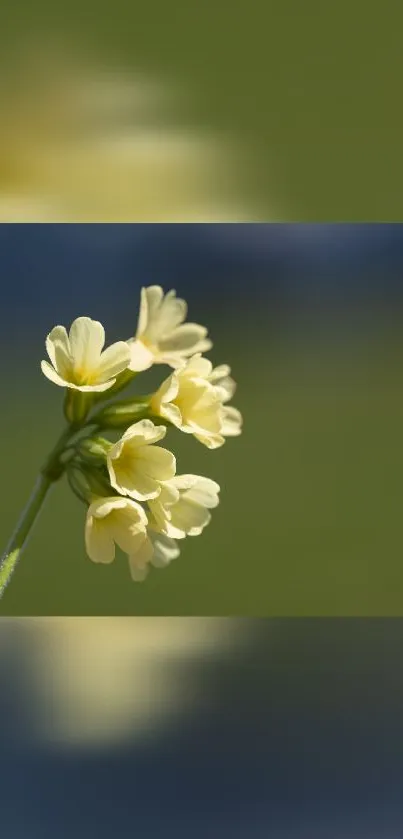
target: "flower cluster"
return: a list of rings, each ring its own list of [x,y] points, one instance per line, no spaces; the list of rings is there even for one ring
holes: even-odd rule
[[[226,438],[241,434],[242,418],[240,412],[228,404],[237,388],[227,365],[216,367],[202,354],[213,346],[204,327],[186,321],[187,305],[171,290],[166,295],[158,285],[142,289],[136,337],[117,342],[104,350],[105,334],[102,324],[87,317],[76,318],[68,334],[64,326],[55,326],[46,339],[46,348],[50,361],[42,361],[42,372],[56,385],[66,388],[65,415],[69,423],[68,444],[59,452],[60,474],[65,470],[72,490],[87,506],[85,541],[87,553],[95,563],[109,563],[114,560],[116,545],[127,554],[132,579],[144,580],[151,566],[164,567],[179,554],[178,541],[188,536],[199,535],[211,519],[210,510],[218,506],[220,486],[211,479],[191,474],[177,474],[176,458],[171,451],[160,445],[170,427],[192,435],[210,450],[222,446]],[[174,370],[153,393],[100,405],[102,401],[113,397],[154,364],[166,364]],[[101,433],[107,431],[122,434],[117,440],[106,439]]]

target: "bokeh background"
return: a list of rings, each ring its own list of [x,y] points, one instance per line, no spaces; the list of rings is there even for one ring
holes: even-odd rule
[[[318,620],[110,619],[3,619],[0,641],[0,739],[3,769],[0,796],[3,832],[9,839],[88,838],[148,836],[242,839],[388,839],[399,839],[403,831],[402,777],[403,627],[400,620]]]
[[[214,341],[213,362],[231,364],[239,386],[235,401],[245,416],[244,434],[213,453],[184,435],[172,431],[171,442],[178,456],[178,470],[207,474],[222,485],[222,500],[202,538],[185,540],[180,558],[164,571],[152,573],[144,584],[132,584],[123,556],[110,567],[94,566],[86,556],[83,541],[84,509],[63,483],[54,489],[0,607],[2,615],[247,615],[256,616],[403,615],[402,502],[403,341],[402,322],[403,225],[154,224],[150,225],[21,225],[0,226],[0,270],[2,289],[0,369],[2,386],[0,421],[3,484],[0,523],[0,542],[5,544],[33,484],[40,464],[62,427],[62,392],[45,380],[39,369],[46,334],[55,323],[67,323],[85,313],[105,323],[108,341],[129,337],[135,331],[140,285],[158,283],[188,299],[190,319],[207,324]],[[162,380],[163,367],[149,379]]]
[[[402,221],[403,183],[401,97],[402,60],[401,39],[403,16],[401,4],[388,0],[384,3],[343,0],[330,6],[317,0],[289,3],[236,0],[232,3],[191,0],[156,0],[151,4],[117,0],[112,7],[104,0],[77,0],[55,4],[45,0],[4,3],[0,15],[2,136],[0,147],[0,209],[3,220],[39,218],[60,221],[153,220],[215,218],[295,221]],[[140,108],[128,108],[129,124],[137,129],[127,134],[122,114],[100,111],[90,105],[70,111],[72,87],[61,84],[53,62],[46,64],[39,84],[28,56],[34,43],[41,62],[46,51],[60,59],[60,38],[68,53],[69,80],[78,71],[77,95],[86,90],[87,73],[81,65],[82,56],[106,95],[105,73],[119,71],[115,90],[118,102],[128,74],[136,86],[138,77],[154,84],[164,103],[147,88]],[[110,142],[111,136],[141,140],[123,148]],[[190,168],[184,164],[183,143],[176,144],[176,131],[190,152]],[[205,138],[217,152],[218,160],[211,168]],[[224,189],[222,174],[229,164],[229,182]],[[146,144],[150,127],[155,144]]]

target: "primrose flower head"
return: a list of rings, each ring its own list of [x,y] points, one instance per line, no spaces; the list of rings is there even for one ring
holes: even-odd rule
[[[198,440],[211,449],[218,448],[224,444],[230,425],[230,419],[227,412],[236,410],[228,408],[223,403],[230,399],[235,389],[235,383],[229,376],[230,368],[224,365],[214,370],[211,362],[197,353],[181,368],[173,373],[164,381],[151,401],[151,407],[155,415],[165,419],[186,433],[193,434]],[[236,412],[240,428],[241,419],[239,412]]]
[[[131,350],[130,370],[139,371],[149,368],[153,363],[167,364],[175,369],[181,366],[187,358],[197,352],[204,352],[212,348],[212,343],[207,337],[207,329],[199,324],[191,323],[184,323],[187,313],[187,305],[185,301],[176,297],[176,293],[173,289],[165,295],[161,286],[152,286],[141,289],[141,303],[136,338],[130,342]]]
[[[85,533],[86,550],[91,560],[97,563],[112,563],[115,557],[115,544],[128,556],[130,566],[132,561],[147,538],[147,516],[143,507],[131,499],[115,496],[94,499],[88,508]]]
[[[65,476],[72,491],[86,508],[85,543],[88,556],[96,563],[112,563],[115,557],[116,546],[127,553],[132,580],[144,580],[151,567],[164,568],[179,555],[177,540],[200,535],[211,519],[211,512],[219,503],[220,486],[212,479],[192,474],[176,475],[176,458],[170,450],[157,445],[166,436],[169,425],[193,436],[211,450],[222,446],[226,438],[241,434],[242,416],[236,408],[228,404],[235,393],[236,385],[228,365],[213,366],[201,353],[211,346],[205,327],[185,322],[187,305],[172,290],[165,295],[158,285],[143,290],[136,338],[117,342],[104,350],[105,332],[101,323],[88,317],[80,317],[73,321],[68,334],[64,326],[55,326],[45,339],[49,361],[41,361],[42,371],[49,380],[67,390],[63,409],[67,424],[41,468],[40,492],[35,490],[28,508],[29,518],[23,517],[10,544],[5,573],[0,581],[0,596],[16,563],[15,559],[51,484]],[[139,390],[122,401],[115,396],[133,383],[137,387],[139,373],[154,363],[165,363],[175,368],[154,393]],[[118,439],[100,436],[101,431],[122,436]]]
[[[130,499],[114,496],[95,499],[88,508],[85,532],[86,549],[91,561],[106,564],[113,562],[115,555],[115,544],[128,556],[130,572],[133,580],[138,581],[144,580],[148,573],[150,565],[162,568],[179,555],[179,549],[173,539],[148,527],[147,526],[147,516],[143,507]]]
[[[164,426],[156,426],[150,419],[144,419],[130,426],[121,438],[109,450],[107,454],[107,464],[111,485],[120,493],[141,501],[159,496],[161,483],[175,476],[176,462],[174,455],[166,449],[153,444],[164,438],[167,430]]]
[[[108,390],[116,381],[116,376],[127,368],[130,360],[130,352],[127,342],[118,341],[103,351],[105,340],[105,332],[102,324],[88,317],[79,317],[72,324],[68,335],[64,326],[55,326],[46,338],[46,347],[51,363],[45,360],[41,362],[42,373],[56,385],[84,392],[100,392]]]
[[[200,535],[203,529],[209,524],[211,517],[209,510],[218,506],[220,487],[215,481],[204,477],[189,474],[177,476],[164,484],[159,497],[149,502],[151,514],[151,522],[155,522],[156,528],[169,537],[175,539],[182,539],[188,536]]]

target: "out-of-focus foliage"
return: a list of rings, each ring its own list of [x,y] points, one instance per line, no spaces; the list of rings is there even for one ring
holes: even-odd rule
[[[219,141],[211,131],[180,124],[179,103],[163,78],[154,79],[128,67],[105,66],[103,61],[73,47],[46,40],[40,43],[17,44],[13,50],[3,53],[0,69],[0,102],[2,117],[0,145],[0,221],[65,222],[195,221],[244,219],[250,212],[236,190],[235,151],[232,141]]]
[[[387,1],[380,11],[379,3],[343,0],[330,6],[318,0],[289,3],[235,0],[231,4],[194,0],[156,0],[152,4],[118,0],[112,5],[106,0],[72,0],[68,3],[23,0],[4,6],[0,28],[1,48],[33,31],[50,38],[50,31],[80,38],[85,53],[95,51],[104,67],[120,65],[185,90],[190,102],[184,122],[198,137],[198,131],[217,132],[248,151],[245,160],[239,163],[237,174],[241,198],[253,196],[251,215],[257,218],[291,220],[336,221],[398,220],[402,219],[403,169],[401,150],[403,143],[403,126],[399,107],[402,69],[401,35],[403,20],[402,4]]]

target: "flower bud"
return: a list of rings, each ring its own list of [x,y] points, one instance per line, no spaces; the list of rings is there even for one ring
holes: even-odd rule
[[[89,437],[80,440],[76,447],[77,453],[80,455],[81,459],[87,462],[91,465],[101,465],[105,463],[107,454],[113,444],[104,438],[100,437]]]
[[[134,423],[149,416],[149,411],[150,397],[141,397],[137,399],[131,399],[118,402],[106,407],[92,418],[94,423],[100,428],[107,429],[120,428],[127,428]]]
[[[87,467],[83,464],[79,466],[75,464],[68,467],[67,475],[70,486],[75,494],[85,503],[90,504],[94,497],[107,497],[114,494],[107,476],[103,474],[101,470],[93,469]]]

